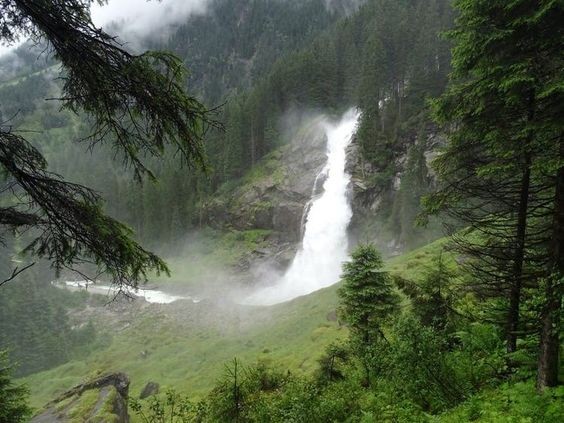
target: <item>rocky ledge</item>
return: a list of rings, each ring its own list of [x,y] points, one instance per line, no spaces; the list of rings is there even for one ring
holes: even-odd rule
[[[326,135],[321,125],[323,121],[320,117],[301,129],[291,143],[269,154],[247,175],[241,180],[239,186],[228,193],[220,192],[204,206],[206,223],[213,227],[228,228],[239,230],[265,229],[284,234],[289,242],[295,242],[301,239],[301,221],[306,203],[310,200],[315,179],[326,162],[325,148],[326,144]]]

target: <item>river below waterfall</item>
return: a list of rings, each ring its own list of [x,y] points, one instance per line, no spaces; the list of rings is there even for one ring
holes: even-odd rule
[[[183,296],[173,295],[156,289],[138,288],[136,289],[130,288],[127,294],[135,298],[139,298],[143,299],[149,303],[160,304],[169,304],[179,300],[188,300],[194,303],[200,302],[200,299],[189,296]],[[117,288],[112,286],[99,283],[93,283],[82,280],[80,281],[66,281],[62,283],[54,283],[55,286],[71,289],[80,290],[86,290],[91,293],[112,296],[118,293]]]

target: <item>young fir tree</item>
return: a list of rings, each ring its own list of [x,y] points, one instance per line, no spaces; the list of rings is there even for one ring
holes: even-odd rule
[[[382,258],[376,248],[372,244],[361,245],[353,252],[351,261],[344,264],[342,277],[343,285],[338,292],[340,303],[339,313],[342,319],[349,325],[351,332],[351,341],[363,365],[366,375],[366,384],[370,386],[370,367],[372,346],[381,341],[385,340],[382,327],[385,322],[393,312],[397,310],[399,299],[398,295],[394,292],[391,279],[387,273],[382,270],[383,264]]]
[[[427,201],[427,210],[434,212],[445,210],[468,224],[476,233],[471,241],[463,239],[461,244],[465,253],[473,257],[473,269],[480,275],[490,291],[508,299],[506,318],[507,348],[509,352],[515,351],[520,330],[520,307],[524,287],[533,286],[538,278],[561,270],[562,256],[558,206],[560,197],[557,176],[562,168],[562,158],[559,153],[558,141],[563,134],[562,83],[562,62],[564,5],[559,1],[458,0],[454,3],[458,11],[457,27],[450,33],[454,41],[452,81],[448,91],[435,105],[436,116],[440,122],[450,129],[449,144],[437,163],[438,174],[443,183],[441,190]],[[550,336],[541,337],[554,346],[540,349],[551,357],[548,361],[557,362],[558,350],[554,345],[558,331],[558,317],[552,317]],[[544,315],[558,316],[562,292],[550,284],[547,290],[547,304],[552,311]],[[551,365],[552,382],[540,382],[539,386],[555,383],[557,366]],[[558,240],[547,249],[550,238]]]
[[[11,369],[7,363],[7,354],[0,350],[0,423],[17,423],[26,421],[31,414],[31,410],[26,403],[26,399],[28,392],[24,386],[15,386],[11,379]]]
[[[366,342],[376,339],[382,335],[381,327],[384,322],[397,308],[399,299],[393,288],[391,280],[388,274],[382,270],[383,261],[377,249],[371,244],[360,245],[353,253],[351,261],[344,264],[342,277],[343,285],[338,292],[340,299],[340,314],[344,321],[348,323],[352,331]]]

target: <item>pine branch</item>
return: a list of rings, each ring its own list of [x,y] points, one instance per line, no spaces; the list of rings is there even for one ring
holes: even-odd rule
[[[0,282],[0,287],[1,287],[5,284],[13,280],[19,275],[36,264],[35,262],[32,263],[22,268],[16,267],[12,272],[11,276],[4,280]]]

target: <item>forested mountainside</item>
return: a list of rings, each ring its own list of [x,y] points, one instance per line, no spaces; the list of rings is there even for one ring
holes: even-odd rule
[[[189,85],[210,107],[219,106],[217,118],[225,128],[208,132],[206,148],[211,167],[209,174],[179,168],[173,156],[166,163],[152,162],[159,182],[135,182],[111,149],[103,147],[87,152],[78,140],[87,133],[88,121],[65,110],[60,111],[56,102],[44,100],[57,96],[56,64],[24,46],[18,50],[20,72],[4,63],[4,82],[0,84],[0,116],[8,126],[26,131],[47,158],[50,169],[75,182],[86,184],[102,193],[109,213],[130,225],[143,243],[172,256],[188,232],[208,225],[221,230],[258,231],[261,246],[276,255],[278,265],[286,266],[299,240],[301,214],[316,172],[305,167],[303,160],[322,159],[322,147],[306,137],[291,158],[282,151],[315,113],[337,114],[356,104],[363,113],[349,165],[355,177],[355,223],[351,234],[362,233],[364,241],[375,240],[392,252],[426,243],[420,233],[437,233],[414,228],[419,199],[432,183],[424,154],[436,145],[425,146],[428,139],[437,133],[428,115],[426,99],[439,94],[445,87],[450,58],[448,44],[438,34],[452,24],[452,12],[447,1],[408,1],[334,2],[330,5],[323,1],[236,0],[213,0],[206,14],[192,16],[156,47],[170,49],[184,59],[191,69]],[[64,303],[49,303],[52,287],[32,282],[38,275],[50,272],[44,267],[28,274],[25,288],[13,287],[17,292],[9,302],[20,311],[43,307],[42,314],[30,313],[17,317],[4,307],[5,344],[14,345],[14,358],[21,363],[19,375],[66,361],[74,348],[59,342],[50,354],[42,354],[41,337],[20,339],[12,324],[29,319],[30,326],[39,327],[44,324],[56,329],[58,336],[68,337]],[[229,198],[251,189],[274,172],[296,180],[294,188],[302,192],[300,199],[282,205],[279,198],[262,195],[248,199],[248,204],[229,206]],[[238,257],[233,264],[246,268],[253,255]],[[284,218],[273,222],[274,211],[283,210]],[[30,299],[25,292],[33,286],[37,296]],[[32,303],[27,307],[20,307],[20,297]],[[33,360],[24,359],[28,351],[36,351]],[[268,218],[255,218],[258,209]],[[280,190],[282,181],[274,182],[275,190]],[[239,215],[239,225],[232,211]]]
[[[210,107],[219,106],[217,119],[224,124],[225,131],[213,130],[208,134],[206,147],[212,171],[207,175],[179,171],[176,167],[154,163],[154,170],[161,177],[158,184],[146,182],[137,190],[128,173],[109,163],[117,163],[111,151],[96,151],[85,157],[82,148],[69,142],[80,138],[85,131],[82,121],[68,114],[59,114],[56,104],[41,100],[54,94],[56,87],[48,84],[42,72],[0,85],[3,100],[1,116],[13,118],[10,123],[31,130],[41,130],[41,146],[54,170],[77,182],[90,182],[104,194],[109,212],[131,225],[141,240],[154,245],[174,241],[177,235],[199,225],[207,198],[225,184],[233,185],[266,154],[289,142],[304,116],[312,112],[338,113],[352,106],[359,106],[363,115],[357,138],[363,165],[358,168],[364,191],[362,196],[368,208],[380,197],[379,223],[377,233],[392,241],[412,229],[419,195],[425,192],[430,182],[425,169],[409,171],[423,175],[399,188],[398,182],[403,171],[421,167],[426,141],[435,131],[428,117],[426,99],[440,93],[445,87],[450,57],[448,43],[437,34],[451,25],[452,13],[447,1],[369,2],[357,9],[353,6],[327,8],[324,1],[286,2],[241,1],[236,8],[229,1],[213,1],[209,14],[193,17],[171,35],[165,46],[183,57],[191,69],[191,87],[204,98]],[[80,169],[92,161],[106,164],[93,169],[87,177]],[[395,244],[407,246],[419,237],[404,236]],[[413,202],[394,193],[414,190]]]
[[[226,134],[220,131],[209,135],[208,152],[212,167],[210,174],[204,175],[178,168],[173,158],[169,159],[170,165],[154,162],[159,182],[145,181],[142,185],[133,180],[129,171],[121,169],[121,160],[108,148],[87,152],[78,140],[87,133],[88,121],[65,110],[61,111],[56,101],[44,101],[58,96],[60,85],[54,79],[58,71],[57,63],[38,46],[33,48],[25,45],[1,61],[0,103],[0,120],[5,127],[25,131],[47,157],[50,169],[76,182],[86,184],[103,193],[106,207],[111,214],[124,220],[136,230],[137,236],[149,245],[158,246],[170,252],[175,250],[175,242],[183,240],[189,230],[200,225],[203,201],[220,185],[214,182],[224,154],[214,154],[224,143],[242,146],[247,143],[242,134],[237,140],[226,141]],[[149,37],[146,42],[156,48],[170,49],[190,63],[189,87],[194,94],[202,97],[210,107],[220,106],[217,118],[229,132],[232,124],[244,126],[244,122],[227,122],[229,103],[243,100],[243,94],[267,76],[276,61],[284,62],[286,55],[309,44],[322,31],[330,31],[339,19],[355,11],[360,2],[290,1],[239,1],[215,0],[210,3],[206,14],[189,16],[185,23],[174,29],[167,40],[158,39],[158,43]],[[13,361],[20,362],[16,375],[26,374],[64,362],[80,351],[79,344],[93,334],[83,337],[80,331],[72,331],[66,313],[67,309],[76,305],[76,300],[53,301],[61,294],[45,283],[43,278],[54,279],[55,275],[45,264],[22,276],[22,284],[7,288],[2,299],[2,345],[11,345]],[[22,339],[18,327],[22,324],[35,329]],[[8,241],[5,258],[9,259],[17,248]],[[252,166],[246,160],[240,167],[239,177]],[[85,174],[84,170],[93,161],[98,164]],[[276,122],[281,117],[270,113],[271,122]],[[47,332],[51,341],[44,343]],[[234,175],[223,175],[221,181]],[[9,261],[2,268],[11,268]]]
[[[449,70],[449,45],[437,35],[450,26],[452,17],[447,2],[434,2],[369,2],[355,14],[338,23],[333,29],[322,34],[313,41],[310,47],[290,54],[276,63],[271,72],[251,92],[229,102],[225,109],[226,131],[210,141],[210,151],[217,171],[211,187],[233,180],[280,143],[279,118],[289,111],[322,110],[336,113],[357,104],[363,112],[357,138],[362,160],[369,167],[363,176],[368,190],[383,195],[381,215],[384,223],[394,207],[398,212],[395,216],[406,216],[402,221],[392,223],[394,233],[413,228],[414,211],[412,205],[392,195],[395,176],[410,167],[416,168],[425,150],[424,144],[433,130],[427,111],[426,99],[439,94],[444,88]],[[417,191],[424,192],[430,181],[415,179],[412,187],[404,186],[404,190],[413,188],[417,201]],[[407,153],[420,137],[419,148],[412,151],[412,162],[404,168]]]
[[[188,62],[191,74],[189,85],[194,92],[206,99],[208,105],[218,105],[225,101],[226,96],[249,88],[268,73],[273,63],[287,52],[301,48],[320,32],[354,9],[354,5],[361,2],[353,1],[339,1],[332,5],[323,0],[293,1],[254,1],[246,0],[224,1],[213,1],[206,14],[194,16],[175,30],[166,42],[152,46],[156,48],[165,48],[173,51]]]

